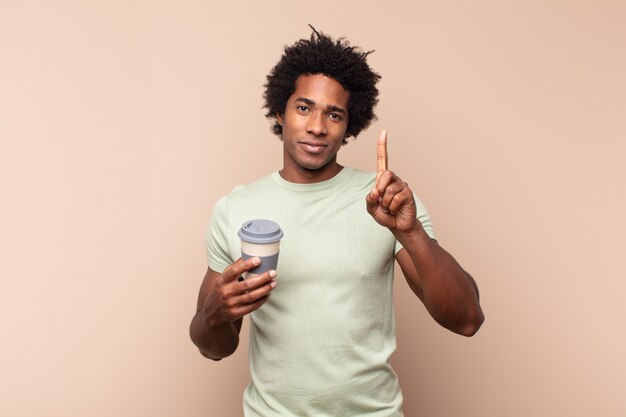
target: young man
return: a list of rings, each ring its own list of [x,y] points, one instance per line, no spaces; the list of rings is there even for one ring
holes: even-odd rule
[[[409,186],[386,167],[386,131],[378,137],[378,173],[366,173],[337,164],[337,153],[348,137],[355,136],[372,122],[378,92],[375,86],[380,77],[367,66],[367,53],[313,30],[312,36],[286,48],[283,56],[268,76],[265,93],[267,116],[274,121],[273,131],[282,138],[284,162],[282,170],[234,190],[215,204],[207,240],[209,267],[200,290],[196,314],[191,323],[191,338],[204,356],[217,361],[235,352],[244,315],[250,316],[249,360],[252,380],[244,394],[244,416],[360,416],[383,417],[402,416],[402,396],[395,373],[388,362],[395,349],[395,327],[392,298],[393,264],[397,260],[409,285],[437,322],[454,332],[471,337],[484,322],[474,281],[436,241],[428,214]],[[284,232],[277,269],[243,281],[237,278],[260,263],[258,257],[242,261],[237,231],[245,221],[259,217],[276,221]]]

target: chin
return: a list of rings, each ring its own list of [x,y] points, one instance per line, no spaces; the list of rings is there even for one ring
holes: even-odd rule
[[[304,160],[300,159],[302,160],[296,161],[296,162],[298,166],[306,170],[313,171],[318,170],[324,167],[328,162],[323,161],[323,162],[318,161]]]
[[[301,169],[308,171],[316,171],[324,167],[323,166],[318,165],[304,164],[298,164]]]
[[[306,163],[308,162],[304,161],[299,165],[303,168],[310,171],[315,171],[320,170],[326,167],[330,162],[331,161],[326,161],[318,162],[320,161]]]

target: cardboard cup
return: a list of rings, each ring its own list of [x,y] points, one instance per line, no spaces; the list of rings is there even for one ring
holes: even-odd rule
[[[245,222],[241,227],[238,234],[241,240],[241,246],[242,258],[245,260],[254,257],[260,258],[261,264],[257,267],[249,271],[244,274],[244,279],[253,276],[258,275],[271,270],[276,270],[277,266],[280,246],[280,242],[284,234],[277,223],[270,220],[262,219],[256,219]]]

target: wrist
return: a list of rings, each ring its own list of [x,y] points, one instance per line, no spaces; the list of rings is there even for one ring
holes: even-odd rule
[[[396,230],[392,232],[397,240],[405,247],[416,245],[420,245],[426,242],[430,242],[430,236],[426,232],[419,221],[416,221],[415,225],[411,229],[400,231]]]

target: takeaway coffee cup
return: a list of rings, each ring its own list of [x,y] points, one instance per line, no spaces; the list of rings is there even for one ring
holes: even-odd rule
[[[238,235],[241,240],[241,246],[242,258],[245,260],[254,257],[260,258],[261,264],[257,267],[245,273],[244,278],[260,274],[270,270],[275,270],[277,266],[279,253],[280,241],[284,235],[278,224],[270,220],[259,219],[247,221],[241,226]]]

